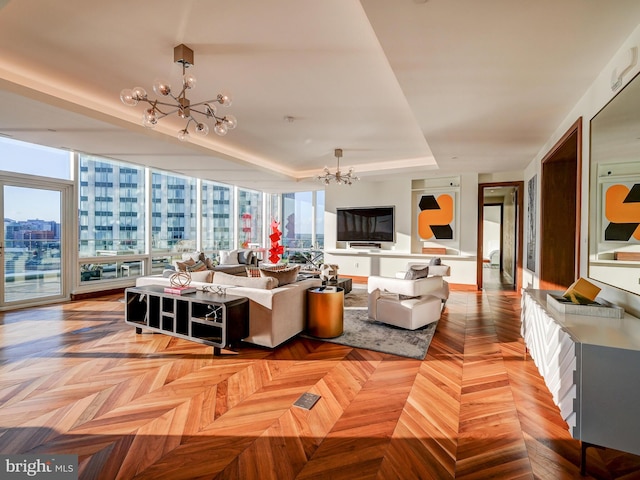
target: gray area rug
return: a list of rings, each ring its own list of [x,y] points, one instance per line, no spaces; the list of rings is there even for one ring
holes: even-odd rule
[[[301,335],[306,338],[324,341],[359,348],[397,355],[421,360],[425,357],[437,325],[437,321],[420,329],[412,331],[399,328],[369,319],[367,309],[350,307],[344,310],[344,330],[342,335],[335,338],[321,339],[305,334]]]

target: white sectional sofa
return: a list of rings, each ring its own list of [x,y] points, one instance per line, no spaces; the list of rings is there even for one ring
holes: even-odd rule
[[[230,275],[223,272],[203,271],[191,273],[192,280],[191,285],[199,289],[215,286],[226,287],[226,294],[247,297],[250,303],[249,312],[249,335],[244,341],[265,347],[274,348],[303,331],[306,325],[306,292],[308,288],[321,285],[321,279],[308,279],[271,288],[270,278],[255,278]],[[161,275],[138,277],[135,286],[156,285],[170,285],[169,278]]]

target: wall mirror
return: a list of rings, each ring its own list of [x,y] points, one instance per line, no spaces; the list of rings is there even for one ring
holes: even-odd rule
[[[640,75],[636,77],[609,102],[591,121],[590,172],[589,254],[588,277],[598,281],[640,295]]]

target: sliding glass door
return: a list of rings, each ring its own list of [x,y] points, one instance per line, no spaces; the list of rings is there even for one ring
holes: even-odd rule
[[[65,202],[69,200],[70,185],[9,179],[0,181],[0,205],[4,219],[0,239],[0,278],[2,282],[0,293],[0,307],[6,308],[55,301],[66,297],[65,280],[65,251],[64,244],[66,240],[63,230],[65,222]]]

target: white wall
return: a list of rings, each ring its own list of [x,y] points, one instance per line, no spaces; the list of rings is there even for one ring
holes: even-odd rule
[[[331,184],[326,188],[325,203],[325,260],[329,263],[337,263],[340,267],[340,272],[346,275],[368,276],[373,275],[393,275],[404,268],[409,261],[429,260],[428,256],[422,255],[414,246],[412,252],[412,228],[416,221],[412,200],[412,188],[414,180],[420,180],[420,175],[413,179],[397,179],[381,182],[359,182],[349,186]],[[394,244],[383,244],[381,255],[349,251],[344,243],[336,241],[336,208],[341,207],[368,206],[390,206],[396,206],[396,240]],[[464,174],[457,176],[460,180],[457,210],[457,228],[455,246],[456,255],[445,255],[445,262],[452,267],[451,283],[476,285],[477,219],[478,174]],[[438,178],[437,174],[430,173],[423,178],[431,181]]]
[[[611,79],[612,72],[622,58],[624,58],[631,47],[640,46],[640,25],[632,33],[620,48],[612,57],[611,61],[604,66],[600,74],[576,105],[557,128],[554,133],[525,170],[525,184],[533,175],[537,174],[538,192],[540,192],[540,181],[541,161],[578,118],[582,117],[582,180],[580,250],[580,276],[588,277],[588,238],[590,199],[590,120],[601,109],[640,71],[640,64],[635,65],[623,78],[623,86],[612,92]],[[610,286],[591,280],[602,288],[601,297],[624,308],[630,313],[640,317],[640,297]],[[523,287],[529,286],[538,287],[539,283],[538,272],[534,273],[524,269]],[[537,223],[538,229],[540,224],[540,201],[538,197],[537,214]],[[536,257],[540,258],[539,242]]]

